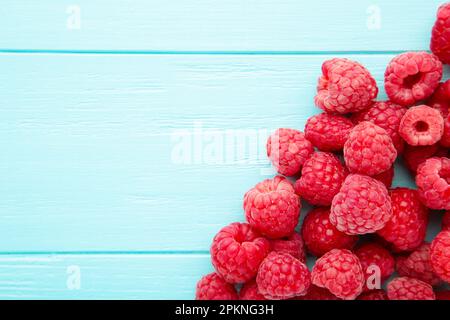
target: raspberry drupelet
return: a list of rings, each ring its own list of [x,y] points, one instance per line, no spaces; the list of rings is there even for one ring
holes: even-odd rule
[[[315,98],[315,102],[317,106],[327,112],[343,114],[361,111],[369,107],[372,100],[376,98],[378,90],[375,80],[368,70],[359,63],[348,59],[340,58],[336,58],[325,61],[322,66],[322,75],[319,79],[317,88],[318,92]]]

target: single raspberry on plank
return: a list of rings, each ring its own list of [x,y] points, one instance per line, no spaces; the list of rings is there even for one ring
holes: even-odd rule
[[[404,142],[398,132],[401,120],[407,110],[407,108],[398,104],[393,103],[389,101],[380,101],[372,103],[374,104],[368,109],[352,115],[352,119],[355,124],[357,124],[363,121],[367,121],[371,122],[385,130],[392,140],[392,141],[399,155],[403,152]]]
[[[284,252],[288,253],[294,257],[302,262],[306,262],[306,256],[303,239],[299,233],[295,232],[293,234],[287,237],[279,239],[273,239],[269,240],[270,242],[271,251],[280,252]]]
[[[375,80],[367,69],[359,63],[348,59],[340,58],[335,58],[330,60],[325,61],[322,66],[322,75],[319,79],[317,88],[318,92],[315,98],[315,104],[326,112],[343,114],[360,111],[369,107],[372,100],[376,98],[378,90]]]
[[[449,64],[450,62],[450,7],[450,3],[447,3],[440,6],[437,13],[437,19],[433,27],[430,48],[433,53],[444,63]]]
[[[238,300],[238,295],[233,285],[229,284],[221,277],[216,273],[210,273],[202,278],[197,284],[196,289],[196,300]]]
[[[298,223],[301,207],[300,198],[296,195],[292,185],[285,177],[277,176],[272,179],[267,179],[259,183],[245,194],[243,206],[247,220],[251,226],[262,234],[273,239],[290,236],[293,232]]]
[[[385,72],[385,90],[390,100],[395,103],[406,106],[410,106],[417,102],[425,99],[431,96],[442,78],[443,68],[442,64],[435,55],[424,52],[406,52],[393,58],[389,64]]]
[[[284,252],[271,252],[262,263],[259,269],[256,280],[259,292],[266,298],[276,300],[287,299],[306,294],[311,283],[311,279],[310,272],[305,264],[300,261],[289,254]]]
[[[358,296],[357,300],[388,300],[387,293],[382,289],[377,289],[375,290],[370,290],[363,293],[359,296]]]
[[[440,284],[442,281],[434,272],[431,265],[430,256],[430,243],[423,243],[421,246],[407,256],[399,256],[397,259],[397,271],[400,276],[405,276],[418,279],[427,283],[434,286]]]
[[[358,236],[354,235],[348,235],[338,230],[330,221],[330,208],[319,207],[311,210],[306,216],[303,222],[301,230],[307,249],[310,253],[318,257],[319,257],[333,249],[352,249],[355,244],[358,240]]]
[[[239,293],[239,300],[267,300],[263,295],[259,293],[257,285],[255,279],[244,284],[241,289]]]
[[[423,203],[429,208],[439,210],[450,210],[450,158],[440,157],[442,158],[431,158],[427,160],[418,167],[416,178],[416,182],[419,196]]]
[[[413,278],[405,277],[398,277],[393,280],[388,284],[387,288],[387,292],[389,300],[435,300],[435,295],[432,286],[422,281]]]
[[[390,219],[392,214],[391,200],[385,185],[381,182],[370,177],[357,174],[348,175],[339,192],[334,198],[332,202],[330,217],[330,221],[340,231],[352,235],[372,233],[383,228]]]
[[[401,121],[399,129],[399,133],[402,137],[409,145],[416,146],[432,145],[438,142],[442,137],[444,130],[444,119],[439,111],[426,105],[422,105],[418,106],[414,106],[407,110]]]
[[[347,300],[353,300],[362,293],[364,282],[364,274],[358,257],[348,250],[344,249],[333,249],[317,260],[312,270],[311,276],[312,282],[315,285],[329,290],[333,294],[339,298]]]
[[[430,253],[431,265],[434,271],[440,278],[450,284],[450,231],[446,230],[439,233],[431,243],[431,248]]]
[[[256,276],[259,266],[270,250],[270,245],[268,240],[264,238],[252,229],[249,224],[236,222],[222,228],[214,238],[212,244],[210,252],[213,265],[217,273],[223,277],[228,283],[243,283],[250,280]]]
[[[305,126],[305,136],[317,148],[322,151],[337,152],[342,150],[345,143],[351,130],[354,126],[353,122],[349,119],[343,116],[325,113],[321,113],[313,116],[308,119]]]
[[[422,205],[416,190],[405,188],[396,188],[390,191],[390,197],[392,205],[392,213],[391,217],[383,228],[377,231],[377,234],[390,243],[395,251],[408,251],[416,249],[424,241],[426,233],[428,221],[428,211],[426,207]]]
[[[334,197],[339,191],[344,180],[347,175],[347,171],[337,156],[331,153],[321,152],[315,152],[305,163],[302,169],[300,179],[297,180],[294,186],[296,193],[313,205],[326,206],[330,205]]]
[[[393,144],[391,139],[384,129],[368,121],[363,121],[353,128],[344,146],[344,157],[346,165],[350,172],[363,174],[371,176],[379,174],[391,168],[397,156],[397,152]]]
[[[367,243],[362,245],[354,251],[355,255],[359,258],[365,277],[365,283],[364,290],[380,289],[382,283],[390,277],[395,270],[395,260],[388,250],[375,243]]]
[[[299,173],[304,163],[314,151],[314,149],[310,141],[306,140],[304,133],[297,130],[284,128],[277,129],[268,139],[266,147],[267,149],[267,155],[278,172],[283,175],[292,176]]]

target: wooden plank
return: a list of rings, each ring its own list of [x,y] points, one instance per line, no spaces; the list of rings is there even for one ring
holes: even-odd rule
[[[123,255],[0,255],[0,299],[193,299],[195,295],[195,285],[202,275],[212,271],[208,255],[136,255],[127,254]]]
[[[316,82],[322,61],[331,57],[326,55],[281,56],[183,55],[114,55],[2,54],[0,58],[0,93],[1,97],[0,120],[0,177],[0,233],[5,241],[0,242],[0,252],[69,251],[143,251],[192,250],[206,252],[212,237],[219,229],[230,222],[243,220],[242,197],[246,190],[272,173],[264,155],[265,137],[276,127],[292,127],[302,129],[307,118],[320,111],[312,105]],[[393,55],[360,55],[348,57],[358,59],[368,67],[381,85],[385,66]],[[399,171],[395,184],[411,185],[411,179],[405,171]],[[174,150],[181,146],[191,154],[182,161],[174,156]],[[185,132],[192,138],[191,145],[182,145],[179,134]],[[212,157],[211,145],[223,151],[224,157]],[[251,143],[244,144],[235,139],[227,140],[228,132]],[[228,147],[242,147],[244,154],[232,153]],[[197,145],[194,137],[202,137]],[[204,134],[197,135],[199,127]]]
[[[3,0],[0,9],[2,18],[0,24],[0,49],[29,50],[146,51],[272,51],[280,52],[293,51],[376,51],[425,50],[429,47],[430,31],[434,21],[437,7],[444,1],[438,0],[412,0],[407,2],[387,0],[336,1],[330,0],[309,1],[287,0],[278,1],[268,0],[230,0],[226,1],[208,0],[175,1],[155,0],[126,0],[113,2],[105,0],[67,0],[55,1],[51,0],[31,1]]]

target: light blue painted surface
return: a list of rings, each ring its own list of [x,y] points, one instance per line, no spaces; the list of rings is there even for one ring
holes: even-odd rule
[[[241,206],[244,192],[259,181],[272,175],[263,153],[265,136],[272,130],[282,126],[302,129],[307,118],[318,111],[312,103],[322,61],[336,55],[357,59],[368,67],[382,88],[384,67],[396,53],[405,50],[426,50],[436,8],[441,1],[263,1],[155,1],[77,1],[81,14],[81,30],[67,29],[67,8],[73,1],[13,1],[2,1],[0,29],[0,147],[0,298],[192,298],[196,280],[211,269],[207,253],[211,238],[220,227],[243,218]],[[180,129],[192,133],[201,127],[204,133],[218,133],[221,138],[229,130],[246,129],[260,138],[254,144],[259,154],[236,156],[225,163],[209,163],[205,157],[208,153],[211,135],[204,137],[201,162],[193,156],[191,164],[176,162],[173,156]],[[407,172],[397,171],[395,185],[412,185]],[[80,289],[72,280],[78,269],[81,275]],[[236,141],[224,141],[223,150],[227,148],[239,145]],[[381,25],[373,22],[380,11]],[[189,150],[195,155],[194,142]],[[382,89],[379,99],[386,98]]]

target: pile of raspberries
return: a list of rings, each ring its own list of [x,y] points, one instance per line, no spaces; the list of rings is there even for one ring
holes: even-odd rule
[[[431,52],[407,52],[394,57],[386,68],[384,82],[388,101],[376,101],[378,90],[376,81],[367,69],[357,62],[342,58],[336,58],[323,62],[314,103],[324,112],[307,119],[304,132],[280,127],[267,140],[267,154],[279,175],[259,183],[246,193],[243,200],[246,223],[235,222],[220,230],[213,240],[210,252],[215,272],[204,276],[197,284],[196,299],[243,300],[295,299],[300,300],[421,300],[450,299],[450,161],[450,80],[442,83],[443,63],[450,63],[450,2],[440,7],[432,33]],[[400,158],[415,178],[417,189],[401,187],[391,188],[394,172],[393,163]],[[430,214],[442,215],[442,228],[431,243],[425,241]],[[301,199],[314,206],[304,218],[300,231],[296,231],[302,206]],[[307,253],[318,258],[310,271],[305,263]]]

